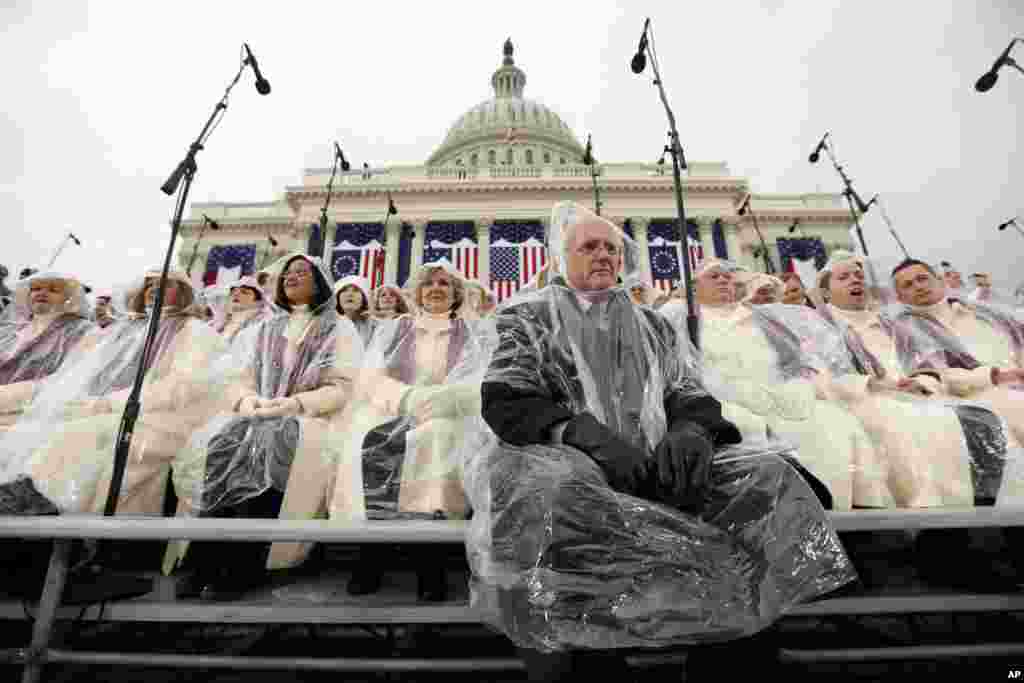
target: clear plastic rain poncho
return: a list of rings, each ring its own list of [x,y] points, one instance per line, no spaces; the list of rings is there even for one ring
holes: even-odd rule
[[[36,274],[15,284],[16,297],[26,301],[33,283],[53,294],[60,293],[64,301],[55,305],[45,303],[33,304],[38,310],[15,322],[0,323],[0,426],[10,426],[33,398],[38,381],[53,374],[70,358],[88,335],[96,329],[87,316],[88,311],[82,286],[75,278],[64,274],[51,272]]]
[[[808,481],[789,463],[789,447],[764,442],[733,445],[739,437],[734,426],[722,419],[718,403],[706,392],[679,338],[684,331],[650,309],[633,305],[622,285],[593,293],[570,288],[565,270],[557,269],[546,287],[519,296],[496,313],[498,344],[482,385],[483,415],[491,429],[479,429],[464,445],[465,485],[474,513],[467,540],[474,603],[518,645],[548,651],[581,648],[651,647],[738,638],[765,628],[794,605],[840,587],[856,576]],[[551,441],[551,426],[586,412],[649,455],[667,434],[701,424],[715,440],[716,454],[696,514],[684,512],[652,491],[646,499],[613,490],[601,469],[583,451]],[[569,263],[570,240],[581,224],[605,226],[622,242],[625,277],[638,268],[638,247],[612,224],[574,204],[558,204],[554,209],[549,240],[564,265]]]
[[[362,304],[354,317],[347,316],[358,332],[364,348],[369,342],[374,332],[375,326],[375,321],[371,314],[371,308],[370,304],[372,293],[369,281],[361,276],[351,275],[343,278],[334,285],[333,293],[337,311],[340,315],[344,315],[341,303],[343,296],[342,292],[348,288],[355,288],[362,296]]]
[[[248,343],[232,345],[233,360],[242,370],[226,393],[229,399],[224,408],[192,436],[189,446],[175,462],[174,480],[187,512],[206,515],[222,508],[234,507],[271,489],[289,493],[282,516],[286,516],[292,504],[313,505],[306,517],[323,510],[328,474],[339,453],[331,424],[340,418],[351,395],[352,379],[363,348],[352,323],[336,313],[330,275],[320,259],[296,253],[290,255],[281,271],[302,269],[306,274],[294,279],[313,279],[313,304],[292,306],[287,300],[284,277],[278,279],[275,302],[282,311],[258,324]]]
[[[260,323],[278,310],[265,293],[254,276],[246,276],[227,287],[224,296],[211,297],[215,313],[212,327],[224,337],[228,344],[233,344],[237,340],[252,336]],[[233,299],[236,289],[246,288],[253,292],[256,299],[253,303],[236,303]]]
[[[995,387],[991,378],[995,368],[1022,368],[1022,345],[1024,341],[1024,323],[1011,310],[988,304],[954,302],[949,304],[944,300],[931,307],[894,306],[884,312],[895,342],[897,354],[906,376],[920,376],[924,382],[931,380],[936,389],[957,397],[979,402],[993,410],[1007,422],[1017,442],[1024,443],[1024,384],[1004,382]]]
[[[38,313],[32,313],[30,300],[27,317],[15,323],[0,325],[0,386],[28,380],[36,380],[49,375],[56,371],[75,347],[94,328],[89,319],[88,303],[80,282],[72,276],[54,271],[35,274],[14,284],[15,296],[28,301],[33,282],[40,286],[55,286],[63,289],[63,303]]]
[[[3,483],[28,476],[38,490],[65,512],[99,512],[103,508],[111,472],[118,427],[142,357],[150,316],[145,301],[145,289],[160,278],[153,270],[126,287],[123,299],[130,316],[91,338],[96,344],[41,384],[31,405],[14,427],[0,437],[0,459]],[[232,370],[218,335],[194,315],[192,286],[183,273],[171,272],[160,324],[145,365],[145,378],[118,508],[119,512],[161,514],[170,462],[193,432],[216,407]]]
[[[467,289],[462,275],[446,259],[423,264],[406,283],[416,302],[416,314],[380,322],[365,355],[354,402],[355,407],[330,511],[333,519],[367,519],[440,517],[461,518],[467,515],[467,503],[462,487],[462,470],[459,456],[467,429],[479,417],[480,381],[494,336],[487,320],[467,321],[457,316]],[[437,293],[426,284],[441,271],[451,286],[436,305],[423,299]]]
[[[995,412],[975,402],[961,400],[938,391],[937,382],[918,379],[911,391],[900,386],[908,380],[902,372],[891,370],[879,356],[890,348],[877,348],[880,340],[895,350],[888,321],[873,312],[865,311],[855,316],[829,305],[820,310],[823,318],[839,334],[856,374],[827,377],[831,384],[825,388],[826,393],[842,402],[861,420],[872,437],[886,471],[889,489],[897,506],[918,507],[986,505],[1019,502],[1024,491],[1016,464],[1024,454],[1005,421]],[[877,322],[865,330],[865,315],[873,317]],[[870,344],[862,335],[873,330]],[[850,320],[858,321],[862,326],[859,331]],[[869,379],[878,381],[872,389]]]
[[[900,304],[889,307],[883,313],[890,325],[896,342],[901,364],[908,375],[930,370],[938,372],[949,369],[974,370],[984,365],[1002,364],[1021,367],[1024,360],[1024,316],[1010,309],[991,304],[942,301],[934,307],[916,307]],[[947,306],[955,311],[961,306],[984,322],[994,333],[1002,338],[998,348],[992,350],[991,358],[981,357],[969,349],[970,342],[962,339],[932,312],[940,306]]]
[[[795,457],[830,490],[836,510],[847,510],[855,506],[887,507],[890,503],[885,491],[885,472],[872,441],[860,422],[843,407],[819,396],[821,379],[852,373],[840,339],[810,307],[779,304],[747,306],[736,302],[726,278],[736,267],[730,262],[711,258],[697,270],[698,280],[709,276],[715,289],[728,295],[718,304],[704,303],[700,309],[702,373],[711,392],[723,403],[723,413],[738,426],[746,439],[770,435],[795,447]],[[661,309],[678,326],[685,326],[685,308],[678,305]],[[793,331],[804,327],[803,335]]]

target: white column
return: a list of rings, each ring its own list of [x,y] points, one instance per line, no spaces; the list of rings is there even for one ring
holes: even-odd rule
[[[423,217],[410,221],[413,228],[415,236],[412,241],[410,264],[410,274],[415,273],[423,263],[423,255],[425,243],[425,231],[427,220]]]
[[[401,220],[391,220],[386,227],[385,238],[386,249],[385,258],[385,266],[384,283],[396,283],[398,271],[401,233]]]
[[[728,254],[728,259],[737,263],[741,263],[742,259],[741,246],[738,232],[739,228],[737,224],[733,223],[726,223],[723,219],[723,230],[725,237],[726,246]],[[751,226],[751,231],[754,229]]]
[[[631,218],[630,221],[633,228],[634,239],[640,251],[641,268],[646,277],[652,278],[648,237],[649,218],[643,217],[641,218]]]
[[[478,260],[479,280],[483,285],[485,289],[490,290],[490,231],[495,219],[491,216],[483,217],[476,221],[475,226],[479,255]]]

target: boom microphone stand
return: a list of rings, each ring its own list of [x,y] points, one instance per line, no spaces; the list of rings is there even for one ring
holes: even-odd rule
[[[191,279],[192,270],[198,255],[198,248],[204,237],[207,225],[213,230],[219,230],[219,224],[214,220],[203,214],[202,218],[202,222],[199,235],[194,244],[186,272],[187,276]]]
[[[738,215],[743,216],[749,212],[752,219],[754,228],[760,242],[760,251],[763,258],[767,274],[775,275],[776,270],[767,245],[759,226],[756,213],[751,206],[751,201],[752,195],[749,193],[743,203],[737,211]],[[755,252],[755,258],[759,255]]]
[[[168,245],[145,341],[133,385],[122,416],[117,437],[111,482],[104,510],[104,516],[111,516],[115,514],[134,431],[140,408],[139,401],[146,370],[146,360],[152,355],[155,338],[159,327],[169,269],[184,210],[197,168],[196,157],[223,116],[231,90],[238,82],[246,66],[255,65],[251,57],[242,60],[237,73],[226,89],[195,141],[191,144],[185,156],[160,189],[169,196],[179,192],[171,225],[171,235]],[[259,84],[267,82],[257,73],[257,88],[265,95]],[[269,93],[269,84],[265,89]]]
[[[699,322],[697,317],[690,260],[688,253],[688,235],[686,231],[686,222],[685,209],[682,191],[681,170],[687,168],[684,153],[679,141],[679,136],[674,115],[667,99],[658,64],[649,17],[645,22],[637,53],[631,61],[631,70],[637,75],[644,71],[649,53],[654,75],[653,84],[657,87],[661,101],[665,109],[669,125],[668,137],[669,145],[664,149],[672,155],[674,188],[679,225],[683,243],[687,246],[683,261],[684,288],[687,304],[687,326],[690,338],[695,348],[699,350]]]
[[[599,186],[597,180],[599,173],[593,155],[591,136],[588,134],[587,142],[583,159],[583,163],[590,167],[590,174],[592,179],[595,210],[596,215],[601,215],[601,203]]]
[[[74,241],[76,245],[81,246],[81,242],[70,231],[63,239],[48,263],[47,270],[50,270],[69,242]]]
[[[341,170],[345,172],[350,171],[350,165],[345,159],[337,142],[335,142],[335,155],[332,164],[331,176],[329,180],[325,201],[320,214],[320,235],[317,243],[311,251],[310,256],[323,258],[325,249],[327,224],[328,218],[327,212],[332,198],[334,180],[337,174],[339,162],[341,163]]]
[[[866,262],[868,273],[876,290],[880,291],[880,283],[873,263],[870,259],[869,253],[864,239],[860,216],[866,213],[877,200],[877,196],[866,204],[853,187],[851,179],[847,175],[842,165],[838,163],[831,145],[828,141],[829,134],[827,133],[817,147],[826,151],[835,170],[844,183],[843,195],[846,199],[855,227],[859,243]],[[810,163],[816,163],[818,156],[818,149],[809,158]]]
[[[1012,225],[1023,238],[1024,236],[1024,228],[1021,227],[1016,217],[1015,217],[999,225],[997,228],[1000,231],[1004,231],[1007,227]]]

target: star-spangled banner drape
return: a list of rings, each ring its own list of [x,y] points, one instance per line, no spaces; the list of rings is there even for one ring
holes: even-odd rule
[[[237,273],[238,277],[253,274],[256,256],[256,244],[239,244],[237,245],[218,245],[211,248],[207,260],[203,280],[205,286],[216,285],[218,281],[225,282]]]
[[[371,223],[340,223],[336,225],[334,244],[331,257],[332,274],[336,281],[349,275],[359,275],[369,281],[372,289],[383,283],[385,254],[383,246],[383,224],[378,222]]]
[[[799,238],[777,238],[776,242],[783,271],[797,273],[806,286],[811,287],[815,281],[817,272],[827,263],[827,254],[825,246],[819,237],[801,237]]]
[[[650,223],[648,229],[648,243],[651,266],[652,285],[663,291],[668,291],[682,280],[681,260],[682,256],[682,242],[678,239],[677,220],[654,219]],[[687,239],[691,270],[695,270],[704,259],[703,247],[700,242],[697,225],[693,222],[687,221],[689,235]]]
[[[479,276],[479,255],[475,227],[473,221],[433,222],[427,224],[425,234],[423,264],[444,258],[451,262],[465,277],[476,280]]]
[[[490,230],[490,244],[491,290],[499,303],[513,295],[533,277],[546,263],[547,254],[544,244],[544,226],[538,221],[495,221]]]

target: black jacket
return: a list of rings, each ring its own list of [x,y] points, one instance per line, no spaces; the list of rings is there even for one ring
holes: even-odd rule
[[[508,307],[495,315],[499,342],[482,386],[482,415],[495,434],[508,443],[518,446],[551,442],[551,427],[585,410],[584,390],[572,354],[557,337],[553,314],[564,303],[559,300],[574,294],[560,287],[551,287],[540,293],[537,299]],[[676,332],[668,320],[656,312],[644,307],[634,307],[654,357],[646,359],[649,368],[667,380],[663,401],[669,432],[678,429],[687,423],[695,423],[709,431],[716,445],[740,443],[741,437],[736,427],[722,417],[721,404],[704,390],[696,373],[684,367]]]

